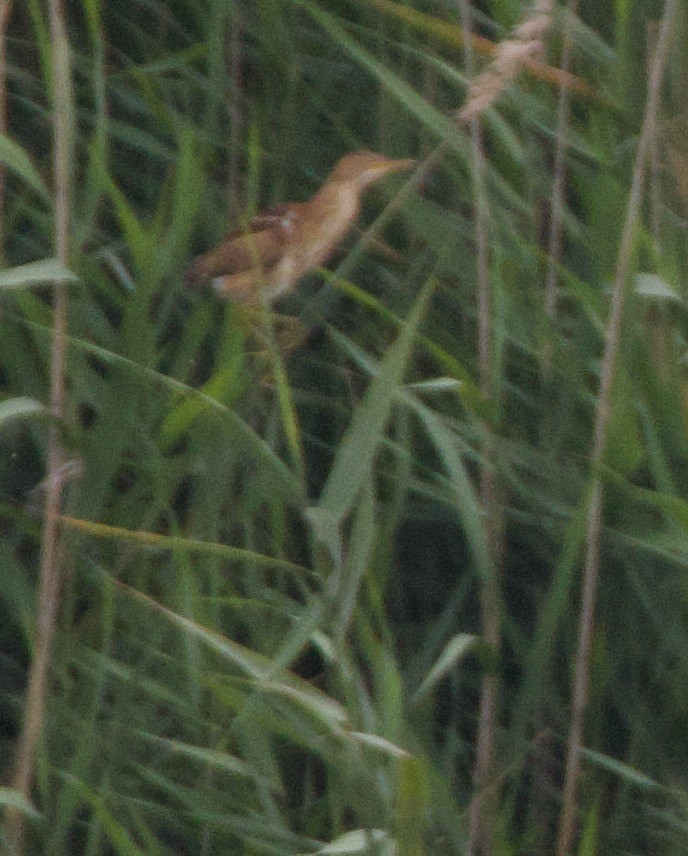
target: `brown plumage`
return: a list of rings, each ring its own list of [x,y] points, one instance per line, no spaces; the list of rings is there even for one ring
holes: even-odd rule
[[[415,161],[407,159],[394,160],[372,152],[361,151],[347,154],[336,165],[319,191],[308,202],[279,205],[254,217],[246,229],[233,232],[218,246],[195,259],[185,272],[185,283],[192,287],[210,282],[221,297],[252,302],[276,300],[293,287],[309,271],[324,264],[351,227],[359,211],[361,194],[368,186],[389,173],[410,167]]]

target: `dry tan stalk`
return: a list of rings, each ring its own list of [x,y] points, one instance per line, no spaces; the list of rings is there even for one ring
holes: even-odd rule
[[[579,623],[579,637],[574,670],[571,721],[567,745],[567,755],[556,856],[567,856],[571,853],[576,831],[578,796],[585,715],[589,697],[590,669],[595,627],[596,600],[599,574],[604,498],[604,487],[600,474],[604,460],[612,411],[612,392],[617,359],[623,331],[622,324],[626,294],[632,269],[637,228],[641,212],[648,166],[661,98],[661,88],[667,63],[673,23],[678,9],[678,0],[667,0],[648,79],[648,92],[642,129],[637,149],[624,225],[620,242],[610,313],[600,374],[600,386],[594,422],[591,462],[593,476],[586,513],[586,539]]]
[[[462,49],[464,35],[461,27],[406,6],[386,0],[368,0],[369,4],[374,6],[382,12],[404,23],[440,43]],[[598,101],[604,101],[601,95],[583,79],[535,59],[528,59],[525,66],[528,74],[557,87],[566,86],[571,93]],[[492,57],[496,55],[499,46],[488,39],[472,33],[468,35],[472,48],[477,54]]]
[[[567,135],[569,104],[569,88],[563,85],[560,92],[557,122],[557,139],[552,190],[551,217],[548,247],[548,265],[545,290],[545,310],[548,318],[553,321],[556,317],[557,305],[557,269],[560,261],[563,229],[565,170],[566,155],[568,146]],[[564,30],[561,64],[562,70],[568,72],[572,47],[572,25],[578,6],[578,0],[569,0],[568,9],[568,16]],[[550,353],[546,353],[544,364],[545,373],[549,372]]]
[[[494,396],[494,357],[493,298],[490,271],[489,230],[490,219],[485,182],[486,164],[479,113],[469,118],[474,206],[474,223],[477,269],[478,319],[478,356],[481,390],[487,399]],[[500,783],[494,781],[496,730],[499,719],[498,678],[493,673],[483,676],[480,697],[473,778],[475,791],[470,808],[468,856],[480,851],[487,854],[494,852],[494,820],[499,802]],[[480,473],[480,495],[485,514],[488,543],[490,547],[490,578],[481,581],[481,634],[495,654],[501,647],[501,599],[499,579],[502,560],[501,550],[503,531],[498,483],[495,471],[495,437],[489,428],[483,451],[485,461]],[[466,73],[472,80],[474,65],[471,38],[471,15],[467,0],[460,1]]]
[[[228,72],[231,83],[231,99],[229,109],[230,116],[228,193],[229,209],[234,211],[238,210],[241,198],[239,154],[241,150],[242,124],[241,98],[243,85],[242,76],[243,27],[238,4],[236,4],[228,28],[227,38],[229,55]]]
[[[42,533],[36,632],[32,663],[27,686],[23,720],[16,756],[16,768],[12,785],[27,801],[30,797],[38,746],[43,728],[52,646],[58,614],[62,557],[59,520],[63,480],[60,474],[65,458],[58,426],[53,424],[49,438],[45,513]],[[61,0],[50,0],[49,10],[53,71],[55,222],[55,238],[56,256],[66,266],[68,260],[70,176],[71,162],[70,156],[72,127],[68,39]],[[52,412],[56,420],[62,419],[64,414],[66,349],[67,296],[65,283],[57,280],[54,285],[53,338],[51,352],[50,398]],[[24,844],[24,813],[8,810],[7,835],[11,856],[21,856]]]
[[[513,37],[500,43],[497,47],[494,59],[486,71],[479,75],[470,85],[465,105],[457,114],[458,121],[466,124],[490,107],[503,92],[533,60],[542,56],[544,49],[544,37],[551,24],[553,0],[536,0],[528,17],[513,31]]]
[[[6,89],[7,71],[6,36],[7,28],[13,5],[12,0],[1,0],[0,5],[0,134],[7,135],[7,93]],[[0,164],[0,266],[3,262],[4,254],[4,208],[5,186],[5,169],[4,164]]]

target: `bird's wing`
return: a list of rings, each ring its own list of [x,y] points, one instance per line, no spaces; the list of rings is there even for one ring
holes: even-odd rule
[[[187,285],[195,285],[218,276],[241,273],[259,268],[268,269],[278,261],[287,243],[300,216],[300,205],[288,205],[284,204],[264,211],[255,216],[245,229],[236,230],[229,234],[220,245],[195,259],[184,274]]]
[[[249,225],[248,231],[257,233],[266,230],[278,229],[283,235],[285,240],[291,235],[297,222],[301,216],[302,203],[283,204],[283,203],[271,207],[260,212],[254,216]]]

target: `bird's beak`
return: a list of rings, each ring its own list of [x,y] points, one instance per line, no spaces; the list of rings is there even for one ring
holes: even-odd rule
[[[374,167],[376,176],[381,176],[390,173],[403,170],[411,167],[416,163],[416,159],[393,159]]]
[[[406,169],[417,163],[414,159],[386,159],[372,165],[359,175],[358,180],[359,186],[364,187],[382,178],[388,174]]]

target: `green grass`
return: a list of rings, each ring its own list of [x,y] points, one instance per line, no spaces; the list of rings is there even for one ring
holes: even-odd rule
[[[481,116],[490,316],[479,310],[474,155],[470,131],[452,118],[466,101],[468,78],[459,7],[452,4],[297,0],[83,3],[66,9],[72,83],[58,70],[62,108],[54,99],[55,52],[46,5],[31,1],[13,8],[8,31],[8,137],[0,140],[6,170],[0,284],[0,761],[6,774],[0,803],[24,814],[26,854],[460,854],[477,851],[469,840],[481,687],[486,676],[496,678],[497,725],[481,834],[494,854],[555,853],[571,719],[589,498],[597,479],[603,488],[599,572],[572,853],[684,853],[688,837],[685,731],[688,724],[688,434],[685,218],[688,204],[688,149],[683,131],[686,14],[677,17],[633,240],[620,330],[608,323],[638,143],[647,109],[648,45],[665,4],[582,4],[571,26],[571,88],[567,127],[560,126],[558,76],[566,11],[558,8],[539,62],[517,77]],[[294,354],[284,353],[268,318],[256,337],[238,307],[183,288],[183,267],[245,214],[275,202],[308,198],[340,155],[356,147],[419,158],[420,175],[390,178],[367,196],[358,227],[325,271],[308,276],[279,310],[309,324],[309,341]],[[66,461],[60,529],[61,592],[29,800],[11,786],[42,604],[39,581],[50,427],[55,426]],[[59,279],[68,291],[65,409],[57,421],[50,414],[52,286]],[[473,27],[494,44],[506,40],[528,7],[503,0],[482,4]],[[592,464],[602,361],[611,336],[619,336],[603,457]],[[71,131],[71,188],[65,209],[56,201],[53,120],[59,112]],[[556,144],[566,134],[561,252],[549,261]],[[485,592],[497,580],[499,648],[485,643]],[[56,216],[67,209],[70,224],[67,266],[55,244]],[[486,385],[478,340],[487,325],[492,370]],[[556,312],[546,310],[548,264],[557,274]],[[491,60],[484,42],[472,46],[478,72]],[[496,494],[486,502],[485,473],[492,473]]]

